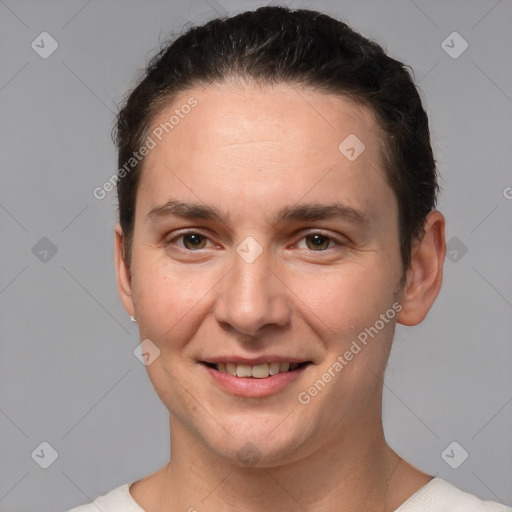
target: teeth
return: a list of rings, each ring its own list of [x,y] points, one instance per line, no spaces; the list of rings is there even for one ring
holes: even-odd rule
[[[251,376],[257,378],[265,378],[269,376],[269,368],[267,363],[266,363],[261,364],[252,366],[251,372]]]
[[[280,367],[280,363],[274,362],[273,362],[268,365],[269,367],[269,371],[270,375],[275,375],[279,373]]]
[[[267,378],[267,377],[294,370],[298,367],[300,363],[292,363],[284,362],[286,363],[273,362],[271,363],[264,363],[251,366],[252,365],[229,363],[218,363],[216,367],[218,371],[234,376],[245,378],[251,377],[256,378]]]
[[[241,365],[237,365],[236,370],[236,376],[239,377],[252,377],[251,366],[247,365],[239,364]]]

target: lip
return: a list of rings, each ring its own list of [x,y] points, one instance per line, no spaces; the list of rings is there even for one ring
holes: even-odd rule
[[[300,367],[295,370],[286,372],[260,379],[258,378],[242,378],[223,373],[202,363],[201,365],[215,383],[225,391],[235,396],[244,397],[266,397],[277,393],[296,381],[311,364],[310,363]],[[249,363],[240,362],[240,364],[260,364],[252,361],[268,362],[268,357],[264,360],[260,359],[253,360]],[[219,360],[218,362],[234,362],[240,360],[236,358],[234,359]],[[283,360],[279,361],[272,359],[276,362],[302,362],[298,361]]]
[[[289,362],[290,363],[303,363],[311,360],[305,358],[299,359],[295,357],[291,357],[274,355],[269,355],[267,356],[263,356],[256,358],[250,358],[235,356],[221,356],[206,358],[200,362],[215,364],[224,363],[244,364],[252,366],[265,363],[270,363],[274,362],[283,363]]]

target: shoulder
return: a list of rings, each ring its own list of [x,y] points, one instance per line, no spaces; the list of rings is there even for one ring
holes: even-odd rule
[[[130,487],[133,482],[129,482],[122,485],[105,494],[98,497],[91,503],[73,508],[65,512],[98,512],[99,509],[103,512],[145,512],[136,502],[131,495],[129,491]]]
[[[511,508],[499,503],[492,501],[483,500],[474,495],[461,490],[443,479],[437,478],[433,478],[430,482],[420,489],[394,512],[505,512],[512,512]]]

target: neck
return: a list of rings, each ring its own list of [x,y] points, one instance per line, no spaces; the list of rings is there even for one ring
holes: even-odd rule
[[[170,418],[172,456],[161,482],[160,510],[192,510],[214,512],[225,512],[238,511],[242,502],[244,511],[257,512],[278,508],[282,512],[305,510],[312,512],[350,511],[387,512],[394,510],[386,500],[392,485],[393,475],[400,459],[385,442],[381,423],[370,425],[364,422],[354,425],[352,431],[332,438],[311,453],[281,464],[260,462],[252,467],[245,467],[214,454],[200,443],[188,429]]]

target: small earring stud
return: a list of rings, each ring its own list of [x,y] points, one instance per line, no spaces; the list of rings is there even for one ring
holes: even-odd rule
[[[130,314],[130,318],[133,323],[138,323],[136,319],[131,315]]]

